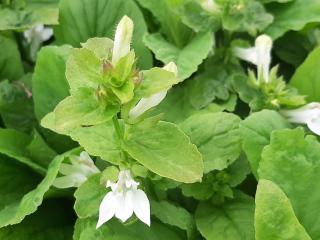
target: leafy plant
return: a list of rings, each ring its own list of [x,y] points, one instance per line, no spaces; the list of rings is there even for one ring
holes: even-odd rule
[[[320,205],[320,191],[317,186],[319,176],[320,94],[319,86],[320,2],[315,0],[62,0],[1,0],[0,5],[0,127],[0,239],[13,240],[37,239],[89,240],[93,239],[208,240],[263,240],[320,239],[320,227],[317,209]]]

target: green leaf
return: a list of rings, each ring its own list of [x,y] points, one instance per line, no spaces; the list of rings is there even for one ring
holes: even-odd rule
[[[30,75],[25,75],[23,81],[16,81],[11,83],[7,80],[0,82],[0,107],[1,117],[4,123],[7,128],[12,128],[23,132],[30,133],[36,124],[36,119],[34,114],[33,103],[31,95],[31,90],[29,89],[28,82]]]
[[[112,122],[109,122],[104,124],[88,127],[78,128],[71,132],[70,136],[76,141],[91,155],[100,157],[104,160],[110,162],[114,164],[118,164],[120,159],[122,159],[120,144],[115,132]]]
[[[45,201],[43,205],[39,207],[36,213],[26,217],[20,224],[5,227],[0,229],[0,238],[8,240],[24,240],[28,239],[37,240],[57,240],[55,239],[64,240],[69,240],[72,238],[73,226],[73,216],[65,202],[52,201]]]
[[[193,217],[188,211],[183,208],[166,201],[151,201],[151,215],[155,216],[157,218],[162,222],[179,228],[186,231],[187,233],[188,239],[192,238],[193,232],[195,229],[195,225]]]
[[[8,202],[5,208],[0,211],[0,228],[2,227],[19,223],[28,215],[29,215],[37,210],[38,206],[42,203],[44,195],[49,189],[56,177],[57,176],[60,165],[64,158],[64,155],[60,155],[55,158],[49,166],[47,173],[45,177],[34,190],[30,191],[21,198],[17,198],[13,201]],[[11,176],[11,178],[15,178],[17,176]]]
[[[262,159],[260,163],[258,173],[260,179],[267,179],[272,181],[279,186],[290,200],[296,216],[299,221],[304,227],[312,239],[316,239],[320,238],[320,220],[317,212],[313,210],[319,208],[320,200],[320,192],[318,189],[318,183],[320,179],[319,173],[320,169],[320,144],[314,136],[304,136],[304,132],[302,128],[292,129],[286,129],[280,130],[272,132],[270,145],[266,146],[262,153]]]
[[[229,1],[224,1],[223,5],[222,24],[224,28],[232,32],[249,32],[250,35],[255,35],[259,32],[263,31],[269,24],[273,22],[273,16],[267,12],[264,8],[263,4],[258,1],[252,0],[244,0],[246,1],[238,0],[233,0]]]
[[[0,48],[3,49],[3,50],[0,56],[0,79],[19,80],[17,79],[23,75],[23,68],[21,58],[16,42],[12,39],[11,38],[0,35]],[[0,29],[1,27],[1,22],[2,18],[1,16],[0,25]],[[1,9],[0,12],[1,14]]]
[[[270,143],[270,137],[271,133],[275,130],[286,128],[290,128],[290,124],[278,113],[274,111],[268,110],[264,110],[260,112],[254,113],[240,123],[240,130],[242,138],[243,144],[243,149],[247,157],[251,167],[253,173],[257,178],[257,172],[260,160],[261,160],[261,154],[264,147]]]
[[[217,98],[221,100],[228,100],[229,96],[230,96],[226,82],[230,79],[230,76],[226,70],[222,67],[215,67],[215,71],[212,73],[207,73],[196,76],[193,80],[194,81],[193,86],[190,93],[191,97],[190,101],[193,106],[198,109],[205,107],[211,103],[211,102]]]
[[[169,41],[178,47],[181,48],[187,44],[193,34],[192,30],[187,27],[182,21],[182,17],[179,11],[182,6],[183,1],[169,0],[157,1],[159,0],[138,0],[139,4],[143,7],[149,10],[152,14],[158,21],[160,24],[160,30],[166,37]]]
[[[113,41],[111,39],[107,38],[101,38],[96,37],[88,39],[85,43],[81,43],[81,46],[95,53],[96,56],[102,59],[109,59],[110,56],[111,58],[112,49],[113,45]]]
[[[215,33],[221,26],[221,12],[219,11],[214,12],[204,11],[203,7],[200,5],[201,1],[192,0],[190,1],[183,1],[183,6],[180,14],[181,16],[182,22],[188,26],[196,32],[207,31],[212,31],[212,29]]]
[[[86,42],[89,38],[96,37],[108,37],[113,39],[115,27],[124,15],[128,15],[133,20],[135,27],[133,35],[133,47],[139,59],[138,65],[143,69],[148,69],[152,64],[152,60],[150,52],[143,44],[141,40],[143,35],[147,30],[143,16],[139,9],[133,0],[61,0],[59,7],[59,26],[55,29],[55,33],[58,43],[67,43],[79,48],[81,42]]]
[[[16,200],[21,198],[35,187],[41,180],[40,176],[29,168],[17,162],[13,159],[1,156],[0,163],[0,196],[1,194],[0,203],[0,212],[9,204],[16,201]]]
[[[143,80],[141,84],[137,89],[135,92],[135,97],[137,96],[140,98],[144,97],[148,97],[156,93],[158,93],[162,91],[167,90],[173,85],[178,83],[178,80],[173,72],[170,72],[165,70],[161,68],[156,67],[149,70],[142,71],[143,76]]]
[[[143,39],[144,43],[151,49],[157,59],[167,64],[172,61],[175,62],[178,68],[178,76],[180,81],[184,80],[191,76],[191,74],[197,71],[198,67],[207,56],[212,49],[214,44],[214,41],[212,32],[207,32],[203,33],[199,33],[185,46],[181,49],[172,44],[168,42],[162,37],[160,33],[150,34],[146,34]]]
[[[173,179],[180,182],[190,183],[200,181],[203,173],[203,165],[201,155],[198,151],[195,145],[191,143],[189,138],[179,129],[177,125],[170,123],[161,121],[153,126],[144,127],[144,122],[130,126],[126,131],[125,136],[125,140],[123,144],[123,149],[129,153],[136,160],[150,170],[161,176]]]
[[[309,102],[316,101],[320,101],[320,73],[319,69],[318,64],[320,60],[320,47],[318,47],[311,52],[307,58],[300,67],[297,68],[295,73],[291,79],[290,81],[290,85],[291,85],[298,89],[299,93],[306,95],[306,100]]]
[[[296,217],[290,201],[280,188],[275,184],[271,181],[262,179],[259,182],[256,195],[255,224],[255,230],[256,240],[263,240],[267,239],[280,240],[311,240],[311,239],[305,230]]]
[[[51,112],[60,101],[69,95],[69,86],[65,76],[66,67],[65,67],[68,56],[69,57],[71,50],[71,46],[63,46],[59,47],[55,46],[49,46],[47,47],[43,47],[38,54],[35,70],[32,80],[32,90],[35,108],[35,112],[38,120],[41,120],[47,113]]]
[[[213,113],[197,114],[192,116],[182,123],[181,126],[182,130],[190,137],[191,141],[197,146],[203,157],[204,165],[204,172],[207,173],[213,170],[221,170],[225,168],[233,162],[239,157],[241,150],[241,141],[239,129],[240,118],[233,114],[221,112],[217,113]]]
[[[270,35],[274,39],[281,37],[284,33],[290,30],[298,31],[302,29],[305,25],[309,23],[320,22],[320,17],[319,13],[320,9],[320,2],[317,0],[295,0],[290,3],[286,4],[277,4],[267,10],[274,16],[274,22],[266,29],[266,33]]]
[[[179,187],[182,189],[182,194],[188,197],[192,197],[198,200],[208,200],[213,197],[216,199],[233,198],[233,188],[240,184],[247,176],[250,172],[249,166],[247,160],[242,156],[227,168],[221,171],[213,171],[209,173],[204,175],[201,183],[183,184]]]
[[[42,121],[42,125],[50,129],[63,134],[67,134],[74,129],[83,126],[100,124],[109,121],[119,110],[118,106],[108,105],[103,104],[96,98],[94,90],[87,88],[80,88],[70,96],[61,101],[56,107],[53,113],[51,113],[46,117]]]
[[[12,158],[31,168],[37,172],[41,174],[45,174],[46,170],[44,162],[40,164],[33,160],[30,155],[26,147],[29,145],[32,140],[31,137],[21,132],[11,129],[0,129],[0,153]]]
[[[54,110],[55,106],[62,100],[69,95],[69,86],[65,76],[66,64],[67,59],[71,51],[71,47],[67,46],[55,47],[57,46],[50,46],[46,47],[43,47],[38,54],[35,70],[32,80],[32,92],[34,103],[34,111],[39,122],[45,115]],[[65,151],[73,147],[74,143],[70,139],[65,136],[62,136],[45,129],[41,129],[47,138],[48,143],[61,152]]]
[[[100,203],[109,190],[104,185],[100,183],[100,179],[101,175],[100,174],[97,174],[90,176],[87,181],[86,181],[81,185],[79,187],[76,191],[74,195],[76,200],[75,203],[74,208],[79,218],[85,218],[94,216],[98,216]]]
[[[48,166],[56,155],[57,155],[56,152],[51,149],[47,144],[39,133],[35,130],[34,130],[32,135],[32,139],[30,143],[26,146],[26,148],[33,161],[38,163],[46,168],[48,167]]]
[[[23,29],[30,28],[38,24],[58,24],[58,11],[57,4],[55,0],[51,1],[28,1],[23,3],[26,5],[19,9],[0,8],[0,13],[1,17],[0,22],[0,30],[18,30]]]
[[[66,75],[70,88],[72,94],[80,88],[92,88],[97,89],[99,83],[102,83],[103,80],[102,75],[102,67],[103,61],[92,51],[86,48],[77,49],[73,49],[68,59],[66,67]]]
[[[235,199],[228,201],[221,205],[213,205],[207,202],[201,202],[198,207],[196,213],[196,223],[199,230],[202,235],[208,240],[254,240],[254,200],[250,197],[243,194],[239,194]]]
[[[75,230],[73,238],[75,240],[105,240],[106,236],[108,236],[108,240],[128,240],[137,239],[160,240],[166,239],[175,240],[183,240],[174,231],[162,224],[158,223],[155,221],[152,222],[150,227],[138,221],[128,225],[125,225],[116,220],[112,220],[108,222],[96,230],[97,218],[87,218],[85,219],[78,219],[75,226]]]

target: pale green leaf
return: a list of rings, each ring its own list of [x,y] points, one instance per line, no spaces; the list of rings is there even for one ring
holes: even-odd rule
[[[78,142],[90,155],[97,156],[101,157],[103,160],[108,161],[115,164],[119,163],[119,160],[122,159],[120,144],[115,132],[112,122],[109,122],[104,124],[94,126],[78,128],[71,132],[70,135],[72,139]]]
[[[316,101],[320,101],[320,71],[319,67],[320,57],[320,46],[311,52],[307,58],[302,64],[302,65],[297,68],[295,73],[290,81],[290,85],[291,85],[298,89],[299,93],[306,95],[306,100],[309,102]],[[319,9],[320,11],[320,6]]]
[[[167,64],[172,61],[175,62],[178,68],[178,75],[180,82],[190,77],[192,73],[196,72],[199,66],[208,55],[212,49],[214,44],[214,40],[212,32],[206,32],[204,33],[199,33],[185,46],[181,49],[170,43],[163,38],[160,33],[150,34],[146,34],[143,39],[145,44],[151,49],[157,59]]]
[[[201,155],[194,144],[191,143],[189,138],[179,129],[177,125],[170,123],[161,121],[153,126],[144,126],[144,122],[127,127],[125,140],[122,148],[130,154],[136,160],[150,170],[161,176],[173,179],[181,182],[190,183],[200,181],[203,173],[203,164]]]
[[[167,201],[151,201],[150,206],[151,204],[151,215],[155,216],[157,218],[162,222],[170,225],[175,226],[187,232],[188,239],[192,237],[195,226],[194,220],[193,217],[188,211],[181,207],[174,205],[174,204]]]
[[[148,97],[159,92],[168,90],[173,85],[178,83],[178,79],[176,77],[174,73],[165,70],[161,68],[156,67],[149,70],[142,71],[143,76],[143,80],[141,84],[137,89],[134,95],[142,98],[143,97]]]
[[[264,240],[268,239],[277,240],[311,240],[311,239],[305,230],[296,217],[290,201],[280,188],[275,184],[271,181],[262,179],[259,182],[256,195],[255,224],[255,230],[256,240]]]
[[[39,24],[58,24],[58,9],[56,0],[50,1],[30,1],[30,0],[26,3],[24,0],[25,6],[19,9],[0,8],[0,13],[1,17],[0,22],[0,30],[18,30],[23,29],[30,28]]]
[[[267,10],[274,16],[274,20],[272,24],[266,29],[266,33],[270,35],[274,39],[281,37],[284,33],[288,31],[293,30],[297,31],[302,29],[306,24],[311,23],[320,23],[320,14],[319,16],[320,8],[320,2],[317,0],[295,0],[291,2],[292,3],[275,5],[271,8]]]
[[[239,194],[235,199],[227,201],[221,205],[213,205],[208,202],[201,202],[198,207],[196,213],[196,223],[199,230],[202,235],[208,240],[254,240],[254,200],[250,197],[243,194]]]
[[[98,216],[100,203],[109,190],[108,190],[104,184],[100,183],[100,179],[101,175],[100,174],[96,174],[89,177],[88,180],[81,185],[79,187],[76,191],[74,195],[76,200],[75,203],[74,208],[79,218],[85,218],[94,216]]]
[[[241,150],[241,141],[239,129],[240,118],[235,115],[228,113],[219,112],[217,113],[213,113],[195,114],[182,123],[181,126],[182,130],[190,137],[191,141],[197,146],[203,157],[204,165],[204,172],[206,173],[215,170],[221,170],[225,168],[239,157]]]
[[[263,150],[258,172],[260,179],[264,179],[271,180],[281,188],[291,202],[296,216],[299,221],[304,227],[312,239],[316,239],[320,238],[320,221],[318,212],[314,210],[320,207],[320,192],[318,187],[320,179],[319,170],[320,172],[320,144],[314,136],[304,136],[304,132],[302,128],[298,128],[293,130],[289,129],[277,130],[272,133],[270,145],[266,146]]]
[[[112,118],[118,111],[118,106],[106,105],[101,102],[96,98],[95,93],[92,89],[86,88],[80,88],[70,96],[61,101],[56,107],[53,113],[50,113],[48,117],[43,118],[42,125],[52,130],[65,134],[69,134],[73,130],[77,128],[82,126],[95,125],[100,124],[106,122]],[[51,120],[49,122],[48,118]]]
[[[261,154],[264,147],[269,144],[270,140],[270,135],[274,130],[286,128],[290,128],[290,124],[278,113],[274,111],[268,110],[264,110],[260,112],[254,113],[243,121],[241,122],[240,126],[240,130],[242,138],[243,144],[243,149],[246,154],[252,170],[253,174],[257,177],[257,172],[260,160],[261,160]]]

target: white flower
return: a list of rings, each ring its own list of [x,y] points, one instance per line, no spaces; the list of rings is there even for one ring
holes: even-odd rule
[[[320,103],[314,102],[312,102],[300,108],[292,110],[283,110],[279,112],[286,117],[287,117],[290,122],[295,123],[306,124],[311,131],[318,135],[320,135]]]
[[[114,42],[112,57],[112,63],[115,67],[116,64],[119,60],[130,52],[130,46],[134,27],[133,22],[129,17],[125,16],[120,20],[120,21],[118,25],[117,26],[115,35]]]
[[[169,89],[159,92],[154,94],[149,97],[143,98],[131,109],[129,113],[129,117],[132,119],[135,119],[142,115],[145,112],[151,108],[157,106],[165,97]],[[173,72],[177,77],[177,67],[175,63],[171,62],[162,68],[170,72]]]
[[[258,74],[258,79],[262,79],[263,78],[267,83],[269,80],[269,71],[271,60],[272,39],[267,35],[260,35],[260,36],[256,38],[255,45],[254,47],[248,48],[235,48],[235,55],[241,59],[252,63],[256,65]]]
[[[75,157],[71,158],[70,159],[71,164],[62,163],[59,170],[60,173],[65,176],[60,177],[56,178],[53,184],[53,186],[57,187],[58,188],[62,188],[79,187],[82,183],[86,181],[89,176],[94,174],[100,172],[98,168],[95,166],[93,161],[88,154],[84,151],[82,151],[79,157]]]
[[[96,228],[98,228],[103,224],[109,220],[114,216],[124,222],[130,218],[133,213],[143,222],[149,226],[150,226],[150,204],[148,199],[145,193],[141,190],[136,187],[140,184],[133,180],[129,170],[122,170],[119,174],[117,183],[109,182],[108,180],[107,187],[111,187],[111,191],[106,194],[100,205],[99,212],[99,219]]]
[[[219,12],[220,10],[219,6],[216,4],[214,0],[202,0],[201,3],[202,8],[207,11],[212,13]]]
[[[50,39],[53,34],[53,29],[49,27],[44,27],[44,25],[39,24],[24,32],[24,36],[28,44],[30,44],[30,55],[32,60],[35,60],[37,51],[41,46],[43,42],[48,40],[49,39]]]

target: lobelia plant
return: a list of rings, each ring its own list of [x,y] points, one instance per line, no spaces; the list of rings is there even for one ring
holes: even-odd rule
[[[320,239],[320,219],[316,210],[320,207],[320,143],[320,47],[320,0],[72,0],[1,0],[0,8],[0,240],[101,240],[105,239],[116,240],[301,240]]]
[[[202,158],[195,145],[191,144],[189,138],[174,124],[161,121],[161,115],[151,116],[146,116],[146,112],[160,103],[165,97],[169,89],[178,82],[176,65],[172,62],[161,68],[153,68],[149,70],[139,71],[136,67],[136,60],[134,52],[130,47],[134,27],[132,20],[125,15],[117,26],[114,41],[107,38],[93,38],[82,44],[82,48],[73,50],[67,63],[66,74],[69,83],[71,95],[60,102],[54,110],[43,118],[42,125],[53,130],[70,136],[81,144],[88,153],[98,156],[116,166],[119,173],[115,184],[111,181],[112,177],[107,174],[103,175],[103,183],[107,188],[111,187],[111,191],[106,194],[99,207],[99,220],[97,224],[97,228],[114,216],[124,222],[128,220],[134,212],[139,219],[150,226],[150,204],[147,196],[143,190],[137,188],[140,183],[134,180],[133,167],[149,170],[163,177],[167,177],[182,182],[196,182],[201,180],[203,169]],[[71,161],[72,165],[61,165],[59,172],[67,176],[55,179],[54,186],[61,188],[68,187],[77,187],[91,175],[99,172],[90,159],[83,151],[77,161]],[[106,146],[107,149],[95,149],[93,140],[96,134],[103,136],[105,144],[112,142],[113,146]],[[148,140],[149,135],[154,136],[172,136],[171,140],[153,138]],[[183,152],[174,151],[176,144]],[[105,135],[104,128],[109,132]],[[93,139],[87,139],[90,134]],[[110,150],[114,147],[118,150]],[[85,160],[81,164],[81,159]]]

